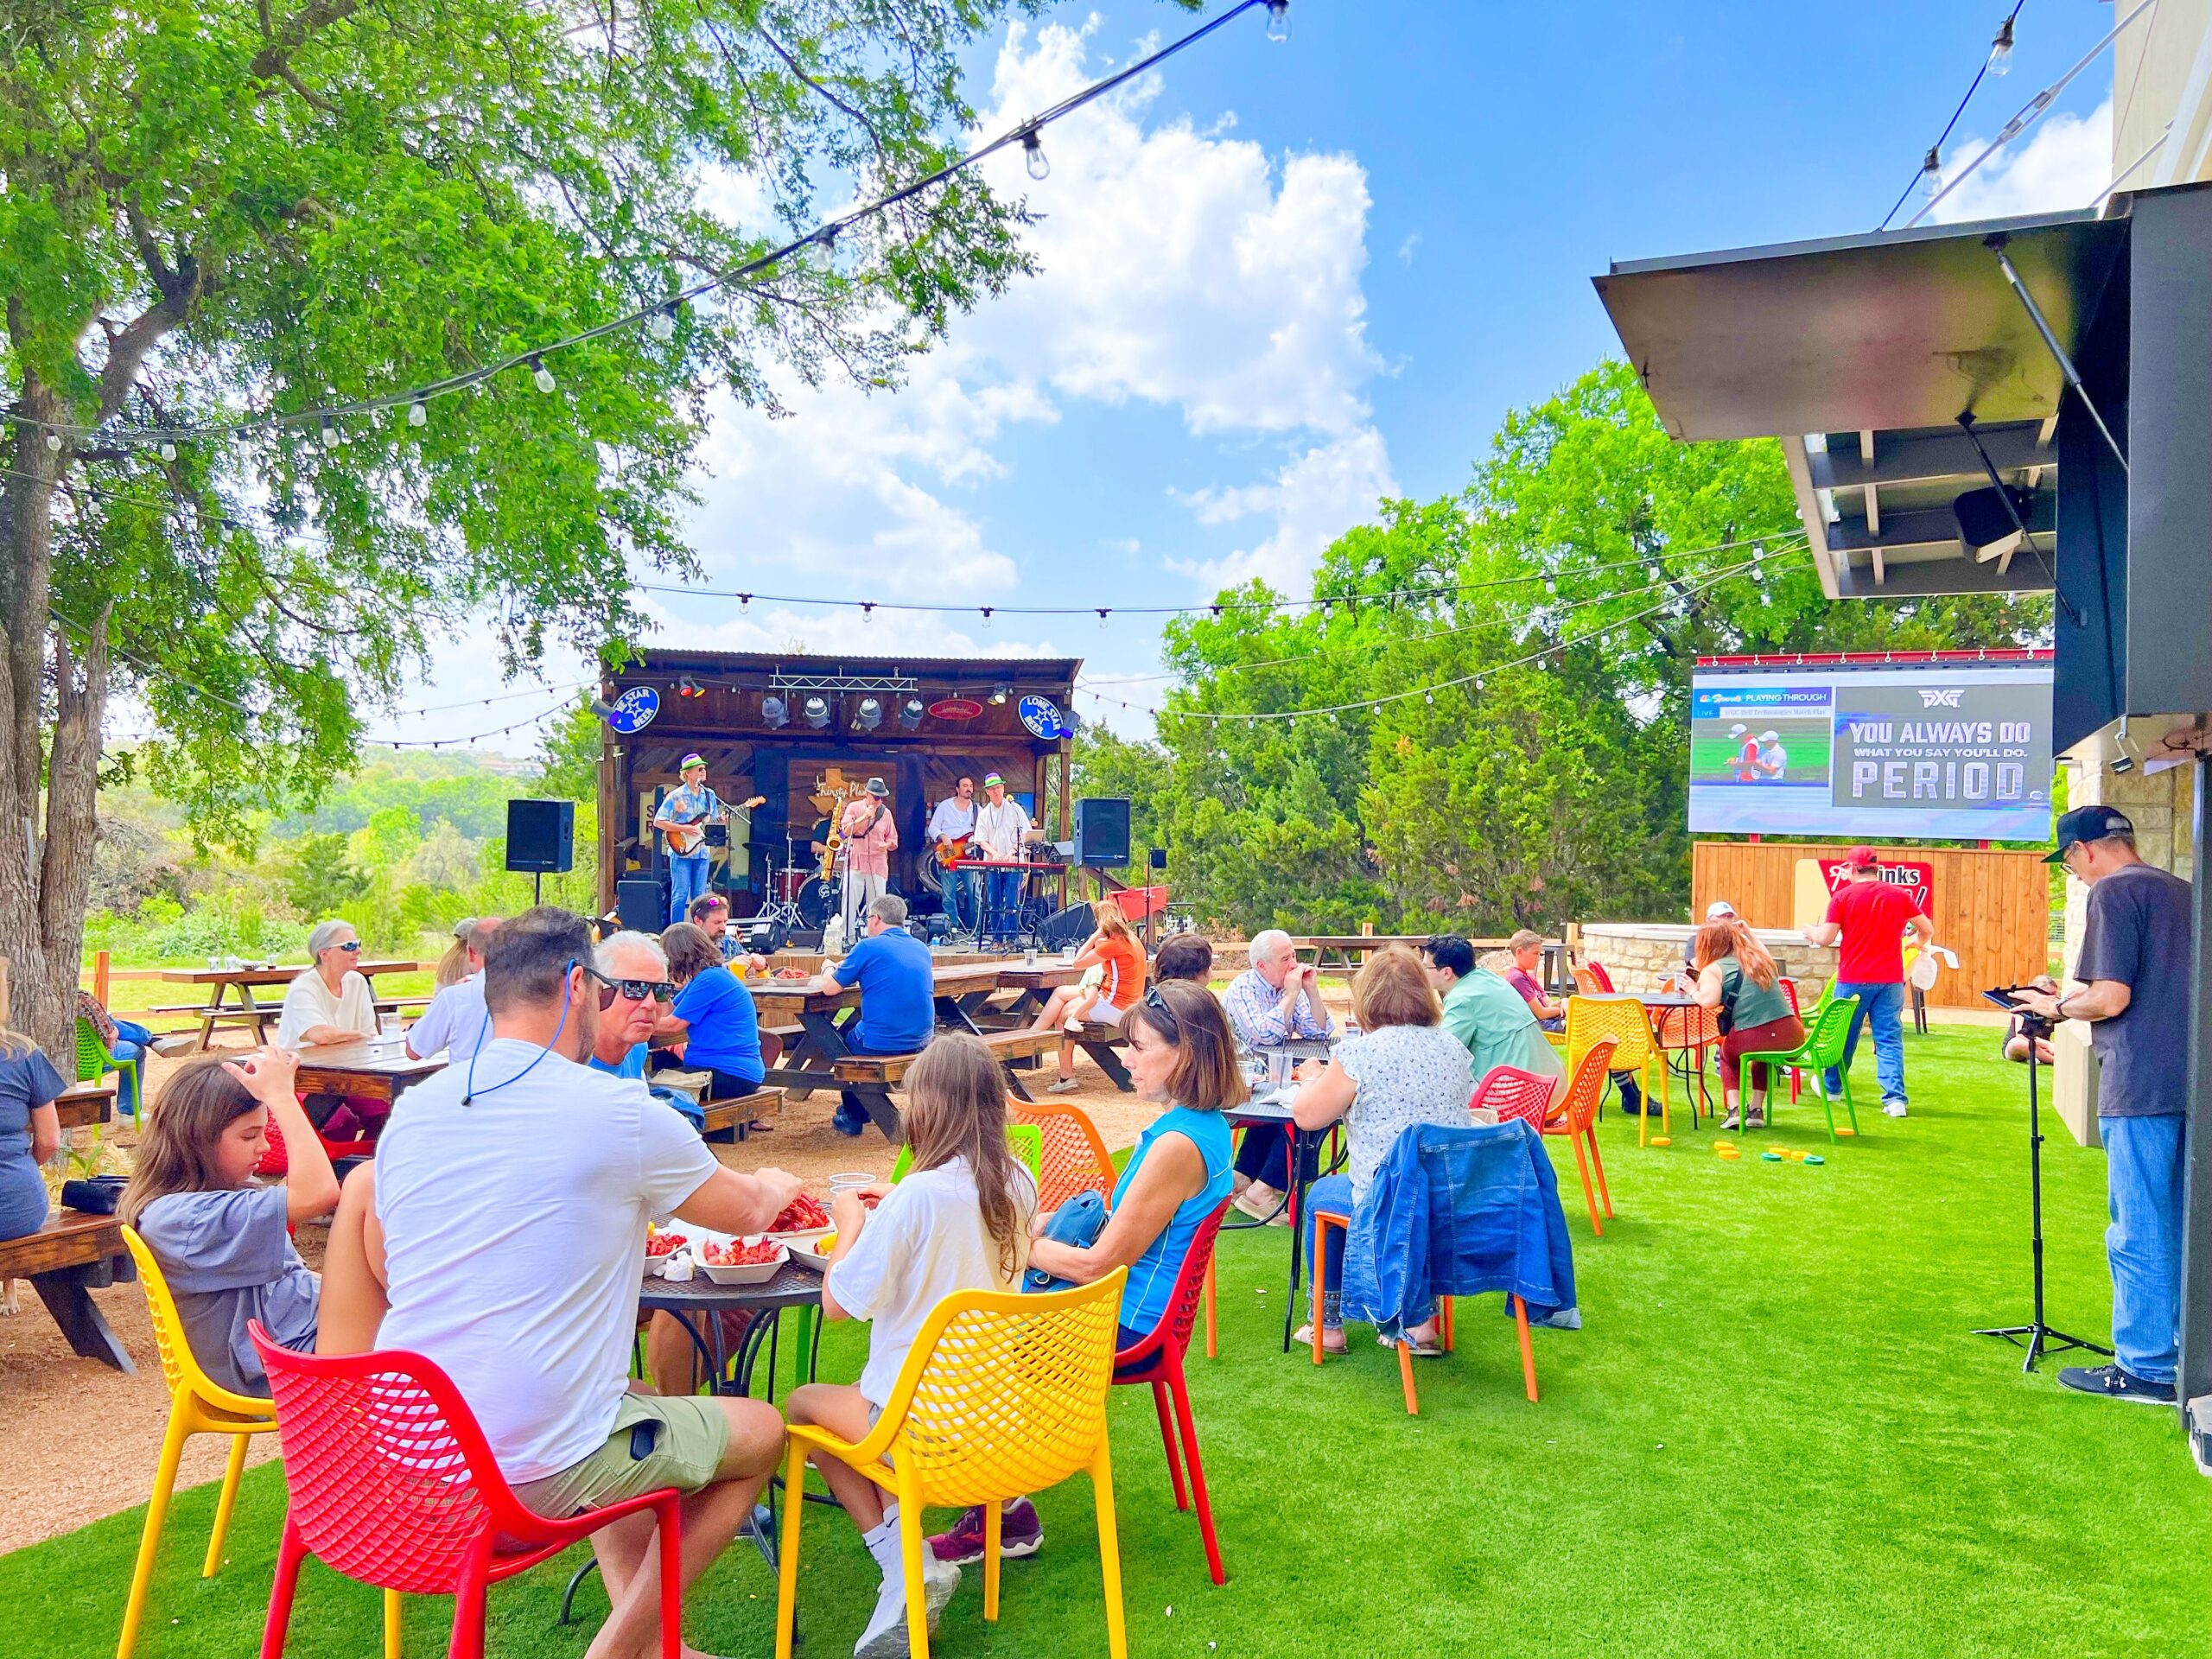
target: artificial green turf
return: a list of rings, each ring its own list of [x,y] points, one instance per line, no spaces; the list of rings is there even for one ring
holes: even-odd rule
[[[1541,1404],[1522,1399],[1514,1337],[1492,1297],[1462,1311],[1458,1355],[1419,1367],[1422,1414],[1403,1414],[1394,1361],[1355,1326],[1352,1354],[1320,1370],[1280,1351],[1287,1236],[1278,1229],[1224,1237],[1221,1358],[1192,1360],[1192,1392],[1231,1580],[1209,1584],[1194,1522],[1172,1510],[1147,1391],[1117,1390],[1114,1422],[1130,1645],[1135,1655],[1512,1654],[2203,1654],[2212,1613],[2212,1488],[2193,1471],[2173,1413],[2072,1395],[1970,1327],[2028,1315],[2024,1074],[1994,1060],[1994,1031],[1945,1028],[1907,1042],[1915,1116],[1898,1123],[1862,1109],[1860,1137],[1828,1147],[1810,1100],[1732,1165],[1680,1116],[1670,1150],[1636,1148],[1633,1119],[1601,1127],[1618,1217],[1592,1240],[1567,1149],[1559,1145],[1586,1329],[1535,1333]],[[1039,1500],[1051,1541],[1042,1556],[1007,1565],[1001,1622],[985,1626],[974,1573],[945,1614],[935,1652],[1065,1658],[1105,1652],[1090,1492],[1080,1478]],[[251,1653],[265,1604],[282,1491],[273,1466],[247,1478],[229,1570],[211,1583],[194,1578],[213,1488],[179,1501],[139,1651],[147,1659]],[[140,1518],[136,1510],[0,1560],[0,1654],[99,1659],[111,1653]],[[2046,1116],[2051,1319],[2062,1327],[2101,1337],[2110,1316],[2102,1245],[2104,1164]],[[800,1578],[804,1652],[842,1656],[867,1616],[874,1575],[841,1516],[810,1505]],[[770,1650],[774,1585],[756,1554],[731,1551],[694,1592],[686,1634],[710,1653],[756,1656]],[[375,1598],[313,1566],[304,1576],[289,1651],[302,1656],[377,1653]],[[551,1625],[564,1567],[551,1565],[493,1592],[492,1653],[578,1656],[587,1633]],[[410,1604],[408,1652],[442,1653],[448,1602]],[[826,1376],[855,1374],[859,1332],[841,1327],[823,1344]],[[1766,1143],[1818,1149],[1825,1167],[1761,1162]]]

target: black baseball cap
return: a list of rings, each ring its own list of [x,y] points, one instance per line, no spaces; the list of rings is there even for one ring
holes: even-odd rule
[[[2071,810],[2061,817],[2056,827],[2056,849],[2044,861],[2051,864],[2061,863],[2066,852],[2075,844],[2099,840],[2116,835],[2133,838],[2134,828],[2130,818],[2115,809],[2102,805],[2092,805]]]

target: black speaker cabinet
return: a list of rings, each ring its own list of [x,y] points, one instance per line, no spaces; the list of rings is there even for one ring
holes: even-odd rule
[[[1121,867],[1128,864],[1130,855],[1130,802],[1128,798],[1087,798],[1076,800],[1073,822],[1074,863],[1085,867]]]
[[[566,800],[511,799],[508,804],[506,868],[509,872],[546,874],[567,873],[573,868],[574,802]]]
[[[666,925],[666,902],[662,884],[652,878],[634,877],[620,880],[617,884],[617,910],[620,926],[625,930],[643,931],[658,937]]]

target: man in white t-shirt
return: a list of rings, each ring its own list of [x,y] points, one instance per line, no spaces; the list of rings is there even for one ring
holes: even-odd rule
[[[773,1168],[747,1175],[722,1167],[685,1121],[650,1096],[644,1084],[588,1069],[605,981],[594,970],[586,924],[565,912],[539,907],[504,924],[492,941],[483,979],[493,1037],[475,1056],[416,1087],[379,1147],[365,1255],[389,1302],[377,1344],[423,1353],[453,1377],[518,1495],[536,1511],[563,1516],[665,1486],[683,1491],[683,1540],[687,1585],[738,1532],[779,1459],[783,1423],[771,1404],[724,1396],[659,1397],[628,1391],[627,1374],[648,1219],[669,1216],[732,1235],[761,1230],[799,1191],[796,1179]],[[591,1649],[597,1659],[647,1655],[658,1637],[658,1587],[652,1516],[630,1516],[593,1535],[613,1610]]]
[[[450,1065],[465,1064],[490,1037],[488,1012],[485,1003],[482,973],[486,952],[499,927],[499,917],[477,918],[461,925],[460,938],[466,950],[467,976],[438,991],[406,1035],[406,1052],[415,1058],[424,1058],[445,1051]]]
[[[1023,843],[1034,835],[1032,821],[1020,803],[1008,796],[1000,774],[994,771],[985,776],[986,804],[976,810],[975,841],[983,857],[995,861],[1020,858]],[[1014,869],[987,869],[984,933],[1009,941],[1018,932],[1020,894],[1023,872]]]

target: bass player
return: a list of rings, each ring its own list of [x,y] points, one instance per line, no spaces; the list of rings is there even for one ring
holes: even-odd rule
[[[942,875],[942,895],[945,912],[957,930],[973,926],[971,873],[957,862],[968,855],[976,829],[979,810],[974,798],[974,778],[963,775],[957,779],[954,793],[938,803],[925,832]]]

